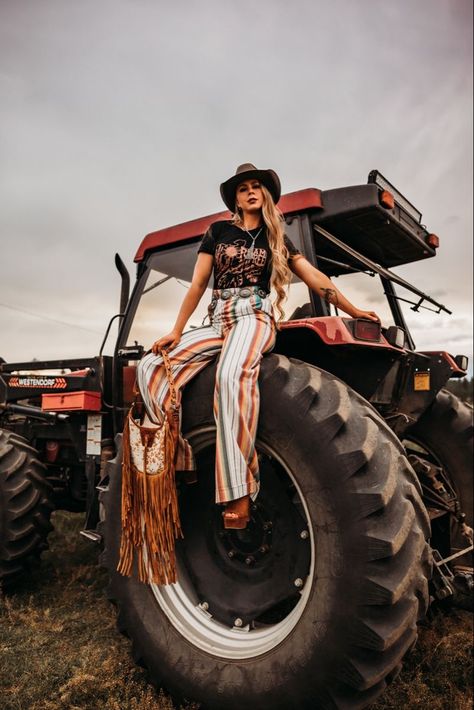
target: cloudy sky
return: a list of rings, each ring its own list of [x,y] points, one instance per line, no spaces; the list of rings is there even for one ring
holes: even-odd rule
[[[453,310],[452,317],[409,314],[418,347],[472,355],[472,3],[468,0],[292,0],[80,0],[0,0],[0,355],[9,360],[96,355],[105,325],[118,306],[119,282],[112,259],[117,250],[134,274],[133,257],[141,238],[148,232],[221,210],[218,187],[243,161],[278,170],[285,193],[312,186],[324,189],[364,183],[371,168],[377,168],[423,212],[423,222],[442,239],[437,258],[396,270]]]

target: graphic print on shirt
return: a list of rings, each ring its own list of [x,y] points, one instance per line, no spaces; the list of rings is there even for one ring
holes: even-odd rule
[[[215,256],[216,272],[222,275],[221,281],[225,281],[225,283],[221,283],[221,288],[232,288],[241,287],[244,283],[257,283],[266,263],[267,257],[267,253],[266,249],[254,247],[252,258],[251,260],[245,260],[248,250],[245,239],[238,239],[230,244],[221,243],[216,246]]]

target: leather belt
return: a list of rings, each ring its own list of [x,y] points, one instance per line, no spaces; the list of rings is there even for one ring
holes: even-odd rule
[[[249,286],[251,287],[232,288],[216,290],[213,291],[213,299],[228,300],[233,297],[249,298],[253,295],[257,295],[263,298],[267,297],[268,295],[267,291],[261,287]]]

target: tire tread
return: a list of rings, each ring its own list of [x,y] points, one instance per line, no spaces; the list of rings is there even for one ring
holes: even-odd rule
[[[22,437],[15,433],[0,429],[0,495],[2,499],[2,510],[3,528],[0,543],[0,582],[6,590],[12,587],[28,570],[32,561],[38,558],[43,549],[47,549],[47,537],[52,528],[50,516],[54,506],[52,500],[52,488],[45,477],[46,466],[38,460],[38,452]]]

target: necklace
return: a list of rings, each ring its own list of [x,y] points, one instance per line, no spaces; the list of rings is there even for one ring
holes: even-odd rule
[[[252,241],[252,243],[250,247],[247,251],[245,258],[245,260],[252,260],[253,256],[254,249],[254,245],[256,240],[260,234],[263,228],[263,225],[259,230],[255,236],[252,236],[249,231],[244,226],[244,229]]]

